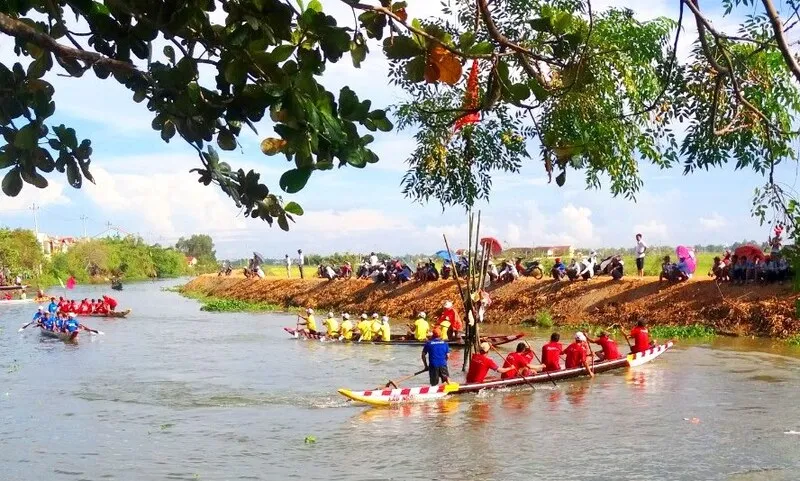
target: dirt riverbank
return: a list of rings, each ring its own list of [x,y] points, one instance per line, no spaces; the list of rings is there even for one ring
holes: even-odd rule
[[[608,326],[615,323],[629,325],[641,317],[655,325],[687,325],[699,323],[712,327],[722,333],[784,337],[800,333],[800,323],[796,315],[795,304],[800,294],[792,292],[790,285],[717,285],[709,279],[699,279],[676,285],[668,285],[648,277],[641,279],[624,279],[620,281],[598,278],[585,282],[563,283],[525,278],[513,283],[490,289],[493,304],[487,315],[487,323],[517,324],[531,322],[540,310],[549,310],[556,325],[572,325],[586,323],[597,326]],[[418,311],[435,313],[446,299],[458,300],[458,290],[455,281],[421,283],[411,282],[401,286],[376,285],[368,281],[354,280],[331,282],[319,279],[290,279],[268,278],[261,280],[208,275],[195,278],[184,287],[187,291],[214,297],[266,302],[290,308],[310,306],[316,309],[355,313],[380,312],[395,318],[410,318]]]

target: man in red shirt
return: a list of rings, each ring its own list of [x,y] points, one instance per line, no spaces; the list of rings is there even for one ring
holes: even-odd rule
[[[457,313],[453,307],[453,303],[449,300],[444,303],[442,312],[438,318],[437,326],[441,326],[443,336],[452,340],[463,327],[460,319]],[[444,326],[441,325],[445,322]]]
[[[501,375],[501,379],[507,379],[519,376],[526,376],[535,375],[538,369],[542,369],[543,365],[532,365],[531,361],[533,357],[532,353],[525,343],[518,343],[516,351],[507,355],[504,363],[503,368],[511,368]]]
[[[117,301],[114,299],[108,296],[103,295],[103,299],[106,305],[107,305],[110,312],[114,312],[117,306]]]
[[[487,342],[480,343],[480,352],[472,355],[468,372],[466,378],[466,383],[479,383],[484,381],[489,370],[497,371],[502,374],[514,369],[511,367],[498,367],[497,364],[487,355],[492,346]]]
[[[577,332],[575,336],[575,341],[566,348],[564,352],[566,356],[565,363],[566,369],[585,367],[588,373],[591,377],[595,377],[589,362],[588,356],[592,354],[586,338],[582,332]]]
[[[560,335],[557,333],[553,333],[550,338],[550,342],[546,344],[542,347],[542,357],[541,359],[544,365],[544,371],[557,371],[561,370],[560,356],[563,354],[563,346],[560,342]]]
[[[636,326],[631,331],[629,337],[634,338],[634,345],[632,349],[632,353],[644,352],[651,347],[649,337],[649,333],[643,320],[639,320]]]
[[[597,351],[596,353],[600,361],[609,361],[621,358],[616,342],[610,338],[607,332],[602,331],[598,339],[587,338],[589,342],[601,345],[602,351]]]

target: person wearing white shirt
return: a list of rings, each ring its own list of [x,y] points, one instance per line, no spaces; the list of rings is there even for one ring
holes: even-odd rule
[[[298,249],[297,254],[298,252],[298,264],[300,272],[300,278],[303,279],[304,277],[304,257],[303,253],[301,249]]]
[[[636,247],[636,264],[639,278],[644,276],[644,261],[646,253],[648,248],[646,244],[642,238],[642,234],[638,233],[635,237],[637,242]]]
[[[288,254],[286,254],[285,257],[285,262],[286,268],[287,278],[291,278],[290,277],[291,264],[292,262]]]

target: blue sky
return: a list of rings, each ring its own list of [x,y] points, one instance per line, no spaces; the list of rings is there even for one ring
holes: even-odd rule
[[[466,215],[462,208],[441,209],[438,204],[420,205],[405,199],[399,190],[406,156],[415,146],[409,132],[381,134],[374,146],[382,161],[363,170],[351,168],[316,173],[303,192],[283,199],[298,201],[307,211],[288,234],[258,221],[243,218],[221,192],[198,184],[188,170],[199,164],[191,148],[179,140],[166,145],[150,127],[151,115],[143,105],[133,103],[129,92],[112,81],[100,81],[90,75],[78,80],[52,76],[49,80],[56,88],[57,120],[75,127],[80,137],[92,138],[94,151],[92,167],[98,184],[71,190],[60,175],[50,175],[51,187],[42,192],[27,184],[18,198],[0,197],[0,225],[33,228],[32,202],[39,204],[40,230],[55,235],[82,235],[81,216],[86,214],[88,235],[101,234],[109,221],[123,230],[163,244],[174,243],[179,236],[209,232],[215,239],[221,257],[244,257],[253,249],[275,257],[303,248],[306,252],[365,251],[376,250],[397,253],[431,252],[442,248],[441,233],[446,233],[454,245],[466,243]],[[750,216],[753,189],[764,180],[749,171],[735,172],[732,167],[683,176],[680,168],[664,171],[642,164],[641,169],[645,185],[636,202],[613,198],[607,190],[585,190],[580,173],[568,172],[568,183],[562,188],[547,184],[540,161],[531,160],[519,175],[499,174],[494,177],[491,204],[481,206],[484,231],[515,247],[571,243],[582,247],[631,246],[635,232],[642,232],[650,244],[719,244],[749,238],[765,240],[770,231]],[[403,97],[401,92],[389,87],[381,54],[369,57],[362,70],[353,70],[348,61],[330,67],[323,82],[334,92],[346,83],[375,105],[389,105]],[[271,127],[262,123],[259,137],[249,133],[240,138],[243,150],[223,154],[223,159],[235,166],[261,171],[270,188],[278,189],[277,178],[288,166],[284,158],[263,156],[259,149],[259,139],[271,135]],[[676,0],[654,0],[637,9],[643,16],[677,15]],[[410,15],[423,16],[435,11],[437,2],[410,2]],[[791,185],[796,185],[795,165],[781,167],[780,178]],[[595,0],[595,9],[630,3],[617,0]],[[9,45],[0,45],[0,59],[14,58]],[[717,21],[721,28],[736,24],[732,19]],[[338,8],[339,1],[325,0],[325,8]],[[686,38],[694,37],[694,30],[686,29]],[[538,149],[532,145],[530,151],[534,156]]]

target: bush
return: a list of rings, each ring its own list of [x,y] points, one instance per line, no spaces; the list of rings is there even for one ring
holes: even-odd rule
[[[207,298],[202,300],[203,304],[200,310],[210,312],[242,312],[265,311],[276,311],[281,309],[278,306],[263,302],[253,302],[234,299],[212,298]]]
[[[713,328],[700,324],[693,324],[686,326],[649,326],[648,330],[651,337],[659,340],[697,338],[706,338],[715,336],[716,332]]]
[[[551,328],[554,324],[554,320],[550,310],[544,309],[536,312],[534,317],[536,326],[543,328]]]

